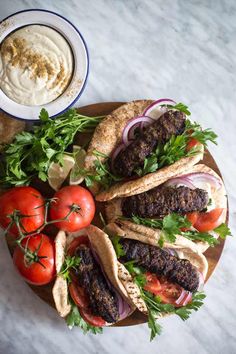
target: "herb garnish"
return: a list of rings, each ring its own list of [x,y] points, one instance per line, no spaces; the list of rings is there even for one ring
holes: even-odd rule
[[[111,240],[117,256],[117,258],[119,258],[125,255],[125,253],[123,247],[120,243],[120,237],[116,235],[112,236]]]
[[[71,282],[70,272],[70,268],[71,269],[77,270],[75,269],[79,266],[81,259],[81,258],[77,256],[66,256],[63,264],[59,273],[59,275],[60,275],[69,282]]]
[[[205,294],[201,292],[196,292],[192,294],[192,298],[191,302],[184,306],[177,308],[171,304],[165,304],[161,302],[161,298],[152,294],[144,289],[143,288],[146,283],[145,269],[136,265],[136,260],[124,263],[124,265],[129,272],[133,277],[134,282],[138,285],[142,299],[144,300],[148,310],[148,325],[151,330],[150,340],[154,339],[156,335],[160,335],[161,331],[161,326],[157,323],[157,319],[161,317],[163,313],[170,313],[178,315],[184,321],[188,319],[191,314],[192,310],[196,311],[203,305],[203,301],[205,297]]]
[[[85,177],[85,182],[87,187],[88,187],[92,186],[94,182],[98,183],[105,189],[109,188],[114,182],[117,182],[122,180],[123,179],[117,176],[116,176],[110,172],[109,160],[109,156],[100,152],[96,150],[94,150],[92,155],[96,156],[96,160],[94,162],[95,171],[85,171],[87,170],[82,171]],[[99,157],[105,158],[105,162],[104,163],[100,161]]]
[[[151,173],[165,166],[168,166],[179,160],[184,157],[189,157],[194,155],[199,152],[199,147],[194,147],[188,151],[186,150],[188,142],[192,138],[196,139],[206,147],[207,147],[207,142],[210,141],[215,144],[217,144],[216,141],[217,136],[211,129],[207,129],[203,130],[199,124],[195,122],[192,123],[190,120],[186,119],[185,124],[185,129],[183,134],[171,137],[170,140],[163,145],[159,144],[152,154],[149,157],[145,158],[143,166],[135,170],[138,176],[143,176],[149,173]]]
[[[35,125],[31,132],[24,131],[16,135],[14,141],[10,144],[6,145],[2,154],[3,161],[2,162],[0,177],[0,183],[7,186],[12,185],[27,185],[31,182],[32,178],[37,177],[43,181],[47,181],[48,177],[47,172],[49,167],[52,162],[61,163],[63,155],[69,145],[73,143],[74,136],[78,132],[93,132],[95,128],[105,116],[89,117],[79,114],[75,109],[71,109],[54,119],[49,118],[48,112],[43,108],[40,113],[40,125]]]
[[[191,113],[188,108],[187,106],[180,102],[180,103],[175,104],[177,105],[171,105],[165,104],[161,105],[161,106],[169,108],[171,110],[176,110],[180,111],[184,113],[188,116],[192,114]]]
[[[103,328],[101,327],[96,327],[91,325],[84,320],[81,316],[77,306],[71,301],[71,307],[72,307],[71,311],[68,316],[67,315],[66,322],[67,324],[70,329],[76,326],[80,327],[83,331],[84,334],[90,332],[96,335],[96,334],[100,334],[103,332]]]
[[[146,304],[148,311],[148,325],[151,330],[150,340],[154,340],[155,336],[160,334],[161,330],[161,326],[156,323],[156,319],[162,315],[163,313],[174,314],[178,315],[183,321],[187,320],[190,316],[192,311],[196,311],[203,305],[203,301],[206,296],[203,292],[197,292],[193,293],[191,302],[184,306],[176,308],[171,304],[163,304],[158,296],[155,296],[148,292],[141,289],[141,295]]]
[[[175,213],[171,213],[162,219],[156,219],[144,218],[136,216],[132,216],[131,220],[135,223],[141,225],[161,230],[161,235],[160,239],[158,243],[160,247],[163,247],[164,241],[172,243],[176,242],[176,236],[180,235],[190,240],[195,241],[197,240],[207,242],[210,246],[214,246],[220,242],[215,238],[213,234],[206,232],[199,232],[195,230],[189,230],[183,231],[182,229],[186,228],[190,228],[192,225],[190,221],[186,217]],[[224,239],[228,236],[232,236],[230,230],[226,224],[222,222],[222,224],[213,230],[213,232],[216,232],[220,238]],[[122,218],[128,220],[128,218]]]

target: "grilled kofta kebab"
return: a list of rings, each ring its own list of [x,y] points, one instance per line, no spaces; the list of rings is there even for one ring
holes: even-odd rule
[[[85,245],[80,245],[76,250],[75,255],[80,257],[80,264],[74,272],[75,278],[77,277],[79,286],[83,288],[88,300],[93,315],[102,317],[105,321],[109,323],[113,323],[118,321],[119,317],[118,305],[116,296],[113,290],[108,287],[107,281],[104,276],[101,269],[94,258],[91,249]]]
[[[124,199],[122,205],[122,211],[124,216],[128,217],[132,217],[132,215],[143,217],[162,217],[169,214],[174,212],[176,213],[183,214],[195,211],[202,211],[207,206],[209,199],[207,191],[199,188],[193,189],[188,188],[190,187],[180,186],[177,188],[170,187],[162,185],[154,188],[146,192],[129,197]]]
[[[129,177],[133,175],[135,169],[142,166],[146,157],[148,157],[154,150],[158,144],[164,144],[173,136],[181,135],[184,131],[185,127],[185,119],[186,117],[184,113],[179,111],[168,111],[152,124],[146,127],[140,135],[124,150],[119,153],[115,159],[112,168],[113,172],[118,175],[124,177]]]
[[[124,251],[125,255],[120,259],[122,262],[135,261],[135,265],[142,266],[145,270],[155,274],[157,277],[162,276],[166,277],[168,281],[175,283],[182,287],[186,290],[192,292],[197,291],[199,284],[199,274],[196,268],[191,264],[189,260],[185,259],[180,259],[172,255],[167,251],[159,247],[143,243],[135,240],[129,239],[122,239],[120,242]]]

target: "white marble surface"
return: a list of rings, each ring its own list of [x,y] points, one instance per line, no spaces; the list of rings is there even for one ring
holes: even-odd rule
[[[16,11],[28,8],[48,8],[64,15],[78,26],[84,35],[89,47],[91,69],[87,87],[79,103],[81,105],[103,101],[113,101],[143,98],[171,97],[189,104],[195,118],[206,127],[212,127],[219,135],[219,146],[211,149],[223,173],[229,195],[231,228],[234,234],[236,229],[236,117],[235,113],[236,91],[236,6],[235,0],[184,0],[180,1],[170,0],[161,1],[135,0],[126,1],[98,0],[60,0],[54,1],[0,0],[0,19]],[[151,351],[155,353],[210,354],[230,354],[236,352],[236,244],[233,238],[227,240],[225,249],[216,271],[206,286],[207,299],[202,310],[195,314],[185,323],[174,317],[163,320],[163,335],[150,344],[148,326],[142,325],[131,328],[116,328],[106,329],[103,336],[83,336],[78,329],[69,331],[53,309],[36,297],[14,270],[4,241],[1,237],[0,244],[0,354],[57,353],[133,353],[137,354]]]

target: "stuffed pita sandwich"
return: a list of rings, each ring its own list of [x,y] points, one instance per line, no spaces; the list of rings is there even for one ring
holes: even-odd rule
[[[69,327],[77,326],[81,327],[84,332],[100,333],[103,326],[109,326],[129,316],[133,311],[135,307],[129,298],[122,284],[112,276],[116,271],[111,260],[115,259],[115,253],[110,241],[108,244],[101,238],[97,240],[84,230],[76,234],[66,235],[64,231],[60,231],[56,237],[55,241],[56,257],[56,265],[57,277],[53,289],[53,296],[56,308],[61,316],[65,318]]]
[[[179,104],[169,99],[162,99],[154,102],[147,100],[134,101],[123,105],[110,114],[97,126],[89,146],[85,160],[86,179],[87,185],[96,196],[97,201],[107,201],[115,198],[129,196],[143,192],[149,189],[178,174],[184,174],[186,170],[193,166],[202,159],[207,141],[215,142],[216,135],[208,129],[204,130],[196,123],[191,122],[187,117],[190,113],[185,105]]]
[[[188,318],[192,310],[196,310],[202,305],[202,301],[205,296],[201,293],[205,278],[207,273],[208,265],[206,258],[192,245],[180,243],[172,244],[165,243],[161,249],[158,245],[158,239],[154,236],[142,234],[138,231],[132,231],[126,227],[115,223],[106,225],[105,232],[92,225],[87,228],[88,235],[96,249],[104,245],[104,254],[109,249],[110,254],[109,267],[110,271],[107,274],[111,283],[122,291],[124,297],[129,299],[138,310],[148,316],[148,321],[151,332],[151,340],[160,332],[160,326],[156,320],[161,317],[171,314],[178,314],[184,321]],[[115,252],[110,251],[113,244]]]
[[[172,178],[168,178],[161,184],[145,192],[128,197],[119,198],[111,201],[106,204],[106,218],[108,222],[118,221],[120,224],[128,226],[131,230],[139,228],[152,235],[158,234],[160,245],[164,240],[171,243],[178,242],[194,242],[200,251],[203,252],[210,246],[215,246],[218,242],[217,237],[225,238],[230,232],[226,224],[227,208],[227,199],[224,184],[221,178],[210,168],[202,164],[198,164],[186,170],[185,174]]]

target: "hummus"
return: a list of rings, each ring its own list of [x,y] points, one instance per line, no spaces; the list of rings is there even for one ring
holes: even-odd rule
[[[31,106],[44,105],[54,100],[62,94],[69,84],[73,73],[73,57],[71,49],[68,43],[62,35],[55,30],[49,27],[41,25],[31,25],[22,28],[12,33],[1,42],[0,53],[0,89],[12,100],[20,104]]]

